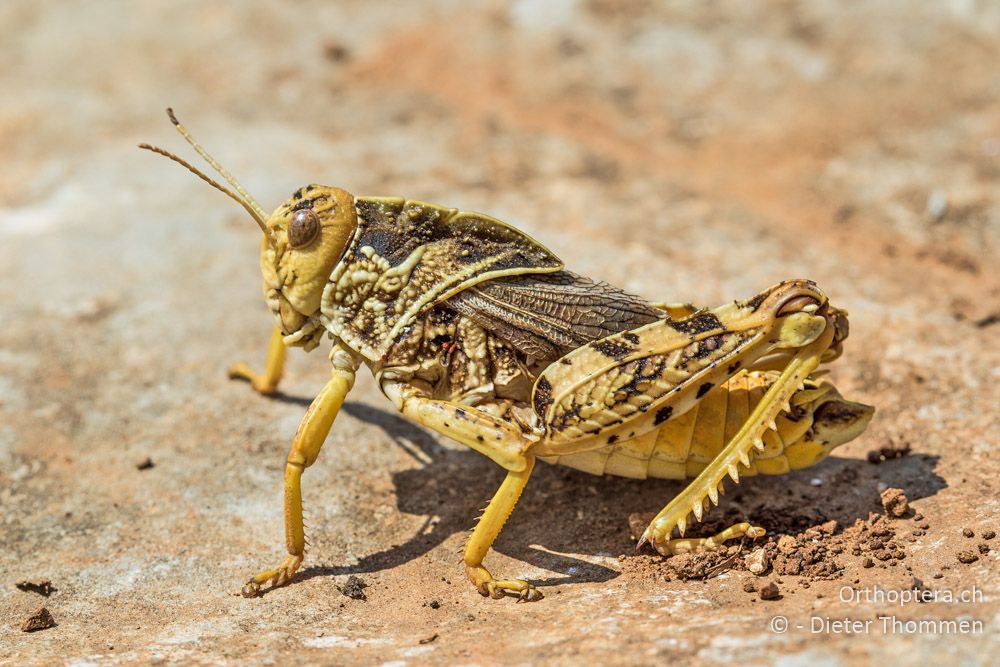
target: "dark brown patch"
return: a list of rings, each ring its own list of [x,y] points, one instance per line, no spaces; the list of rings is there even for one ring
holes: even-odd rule
[[[693,349],[691,355],[695,359],[701,359],[709,355],[724,344],[724,334],[717,334],[719,335],[710,336],[700,341]]]
[[[543,417],[553,401],[551,384],[546,377],[541,377],[536,383],[533,403],[536,414]]]
[[[748,307],[755,311],[759,308],[767,297],[767,293],[759,294],[743,303],[743,307]]]
[[[666,406],[661,408],[655,413],[654,420],[654,425],[659,425],[668,420],[669,420],[672,415],[673,411],[673,406]]]
[[[701,398],[713,388],[713,383],[705,383],[701,385],[698,389],[696,396],[697,398]]]
[[[621,334],[622,338],[634,345],[637,345],[640,341],[639,335],[629,332],[625,333]]]
[[[690,334],[697,334],[724,328],[717,316],[709,312],[705,312],[677,321],[667,321],[667,324],[679,332]]]
[[[624,359],[633,349],[629,346],[616,341],[606,339],[589,344],[591,347],[607,357],[620,361]]]
[[[612,435],[608,437],[607,442],[609,444],[613,444],[618,441],[619,437],[618,435]]]
[[[739,369],[741,365],[741,361],[736,361],[727,368],[727,374],[731,375],[735,373]]]

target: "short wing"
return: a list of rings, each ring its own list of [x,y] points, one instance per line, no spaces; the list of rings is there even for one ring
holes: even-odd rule
[[[642,299],[609,285],[563,270],[548,274],[532,274],[504,277],[480,283],[451,296],[444,304],[466,316],[534,359],[542,361],[552,361],[585,344],[612,334],[632,329],[664,318],[664,313]]]

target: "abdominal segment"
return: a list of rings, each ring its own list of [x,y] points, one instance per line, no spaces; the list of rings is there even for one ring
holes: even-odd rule
[[[779,376],[777,371],[743,371],[710,392],[690,410],[665,422],[662,426],[639,436],[592,450],[541,458],[550,463],[563,465],[597,475],[605,474],[639,479],[658,478],[683,480],[696,477],[724,448]],[[808,381],[790,400],[791,409],[782,413],[776,420],[777,429],[765,431],[763,451],[756,451],[748,466],[740,464],[739,475],[778,474],[813,465],[824,458],[832,448],[856,436],[859,429],[844,429],[835,433],[828,429],[818,431],[813,429],[815,412],[823,405],[832,401],[851,406],[858,405],[843,400],[832,385]]]

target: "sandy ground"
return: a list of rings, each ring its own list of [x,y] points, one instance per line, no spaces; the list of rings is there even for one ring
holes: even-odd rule
[[[471,8],[465,3],[105,3],[8,2],[0,5],[0,267],[0,660],[7,664],[423,664],[599,664],[966,665],[995,660],[1000,610],[998,515],[997,390],[1000,341],[1000,7],[993,2],[717,3],[523,0]],[[495,573],[535,580],[547,597],[532,605],[483,599],[465,582],[458,553],[474,515],[502,478],[499,469],[480,456],[435,438],[395,415],[367,376],[359,381],[317,465],[304,476],[312,549],[296,584],[251,601],[234,595],[247,575],[280,559],[282,462],[299,417],[329,372],[323,352],[293,355],[282,397],[268,400],[225,378],[224,368],[239,357],[259,362],[271,326],[259,293],[255,228],[242,211],[174,165],[133,148],[145,139],[185,151],[162,112],[168,104],[267,207],[307,182],[335,183],[359,194],[398,194],[493,214],[534,234],[575,269],[656,300],[720,304],[789,277],[813,277],[852,315],[852,336],[832,375],[846,396],[879,408],[869,432],[814,469],[783,477],[750,480],[728,495],[712,520],[750,516],[769,529],[773,568],[757,578],[736,558],[711,578],[684,579],[685,562],[633,551],[628,516],[659,509],[681,485],[608,479],[542,465],[487,563]],[[914,576],[939,595],[937,601],[893,603],[874,592],[910,590]],[[878,494],[887,487],[903,488],[913,508],[903,518],[887,519]],[[22,634],[23,620],[44,604],[58,625]],[[338,590],[352,574],[367,582],[366,600],[349,599]],[[909,455],[871,464],[868,451],[909,445]],[[44,578],[56,588],[47,598],[14,584]],[[855,633],[822,621],[845,618],[872,622]],[[765,582],[777,583],[780,599],[760,600]]]

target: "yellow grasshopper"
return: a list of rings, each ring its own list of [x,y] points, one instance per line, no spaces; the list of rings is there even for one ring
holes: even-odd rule
[[[366,365],[389,400],[404,416],[487,456],[508,472],[472,533],[463,554],[467,575],[481,595],[535,599],[542,595],[527,581],[494,578],[482,563],[528,481],[537,458],[598,474],[695,480],[654,518],[642,537],[663,554],[715,548],[732,538],[763,536],[764,529],[742,522],[708,538],[683,538],[691,514],[698,521],[717,499],[726,475],[778,474],[813,465],[866,428],[874,409],[843,399],[834,387],[815,379],[817,366],[838,357],[848,332],[846,313],[832,306],[813,282],[788,280],[751,297],[710,310],[653,303],[568,271],[556,255],[526,234],[489,216],[396,197],[358,197],[336,187],[307,184],[269,215],[192,137],[168,109],[171,121],[193,148],[231,185],[232,191],[168,151],[146,144],[139,145],[176,161],[240,204],[262,230],[260,262],[265,300],[276,322],[262,374],[241,363],[231,368],[230,376],[247,379],[262,395],[276,392],[288,346],[313,350],[325,334],[331,338],[332,377],[307,409],[294,438],[284,474],[286,559],[246,581],[243,596],[258,596],[263,585],[289,584],[302,563],[305,549],[301,494],[301,473],[314,463],[361,365]]]

